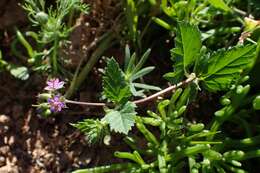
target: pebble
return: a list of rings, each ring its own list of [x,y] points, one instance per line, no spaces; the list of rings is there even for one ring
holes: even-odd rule
[[[4,115],[0,115],[0,123],[4,124],[8,124],[10,122],[10,118],[8,116]]]
[[[10,136],[9,141],[8,139],[8,143],[10,146],[13,145],[15,142],[15,137],[14,136]]]
[[[10,147],[6,145],[5,146],[1,146],[0,149],[0,154],[5,155],[7,155],[10,151]]]
[[[0,167],[4,166],[5,164],[6,166],[6,161],[5,157],[1,156],[0,157]]]

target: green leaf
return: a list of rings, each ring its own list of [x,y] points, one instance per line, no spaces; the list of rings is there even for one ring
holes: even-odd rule
[[[10,69],[10,73],[15,77],[22,80],[27,80],[29,77],[29,73],[27,68],[25,67],[11,67]]]
[[[248,65],[251,62],[255,55],[255,45],[248,45],[243,47],[239,46],[234,47],[228,50],[221,49],[214,53],[209,60],[207,70],[207,72],[203,74],[200,78],[203,82],[203,83],[209,91],[216,91],[229,89],[232,83],[236,81],[239,77],[241,73]]]
[[[111,130],[113,130],[116,132],[127,134],[128,134],[129,130],[131,130],[131,127],[134,126],[136,113],[135,110],[136,105],[135,104],[131,102],[127,102],[126,104],[121,107],[121,109],[117,110],[112,110],[108,111],[103,120],[109,123]]]
[[[139,71],[135,73],[131,76],[131,81],[133,81],[144,76],[154,70],[155,67],[146,67],[144,68]]]
[[[126,71],[130,61],[131,57],[129,45],[126,45],[125,48],[125,58],[124,71]]]
[[[130,89],[125,80],[125,77],[123,72],[120,68],[118,63],[116,62],[114,58],[112,58],[107,61],[107,67],[105,68],[105,72],[103,78],[103,96],[109,100],[110,101],[117,103],[121,103],[126,101],[131,95]]]
[[[108,134],[107,124],[106,123],[99,120],[90,119],[86,119],[80,122],[75,123],[77,124],[70,124],[73,126],[78,129],[83,133],[86,135],[87,140],[89,144],[94,144],[98,142],[102,141],[106,134]]]
[[[143,54],[141,58],[138,62],[134,69],[133,70],[132,74],[133,72],[134,74],[141,69],[144,64],[148,58],[151,52],[151,49],[147,49],[145,53]]]
[[[138,83],[131,83],[135,86],[133,87],[140,88],[147,90],[154,90],[159,91],[162,89],[159,87],[155,86],[146,84]]]
[[[180,36],[176,38],[178,39],[175,41],[180,43],[178,44],[182,44],[183,61],[184,67],[185,69],[195,61],[198,56],[198,55],[200,52],[201,46],[202,48],[201,37],[200,32],[196,26],[185,23],[183,23],[183,22],[179,24]],[[179,50],[178,49],[180,48],[177,47],[178,52]],[[182,40],[179,40],[180,39]]]
[[[209,0],[210,4],[215,7],[219,9],[221,9],[225,11],[232,11],[223,0]]]
[[[178,26],[177,36],[175,39],[175,49],[174,47],[171,51],[172,60],[176,63],[174,63],[174,69],[175,69],[173,73],[169,73],[164,76],[169,79],[174,83],[177,83],[182,80],[182,79],[187,72],[189,67],[195,62],[198,57],[199,54],[202,46],[201,39],[200,31],[198,29],[195,25],[192,25],[185,22],[180,22]]]
[[[258,96],[254,99],[253,104],[253,106],[255,110],[260,110],[260,96]]]

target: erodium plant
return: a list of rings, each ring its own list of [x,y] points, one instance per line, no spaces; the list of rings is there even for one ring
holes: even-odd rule
[[[57,0],[55,6],[47,6],[46,1],[44,0],[26,0],[22,6],[28,13],[28,17],[34,27],[38,27],[40,31],[36,32],[31,31],[26,33],[26,35],[31,37],[37,42],[37,46],[32,46],[26,39],[21,32],[17,30],[17,37],[19,42],[26,48],[28,55],[28,63],[32,66],[34,71],[51,71],[54,75],[60,74],[65,72],[61,64],[65,61],[60,58],[59,51],[61,46],[66,44],[69,35],[74,28],[71,23],[71,18],[72,20],[74,12],[79,12],[88,13],[88,5],[83,3],[79,0]],[[16,46],[16,41],[12,45],[12,50],[18,57],[23,55],[17,51]],[[70,18],[70,20],[65,19]]]
[[[245,75],[254,64],[259,52],[259,45],[253,44],[239,44],[233,47],[212,52],[202,45],[201,34],[197,26],[184,22],[179,22],[175,40],[175,46],[171,51],[171,57],[173,64],[173,71],[163,75],[172,85],[165,89],[161,89],[155,86],[144,84],[140,78],[152,71],[155,67],[142,67],[150,54],[149,48],[137,62],[135,53],[131,55],[127,45],[125,51],[125,65],[122,69],[114,58],[107,59],[107,66],[103,72],[103,88],[102,97],[103,103],[79,102],[66,99],[57,89],[62,88],[64,83],[56,79],[49,80],[45,88],[48,92],[38,96],[41,98],[45,97],[44,101],[37,106],[41,109],[58,112],[67,105],[78,104],[89,106],[99,106],[104,108],[105,114],[101,119],[86,119],[73,125],[85,134],[90,144],[99,143],[112,131],[126,135],[124,140],[133,151],[127,152],[115,151],[114,156],[128,161],[121,163],[73,171],[76,173],[102,173],[109,172],[136,173],[140,172],[147,173],[177,173],[182,172],[201,173],[247,172],[243,166],[245,160],[260,156],[259,141],[259,136],[254,136],[245,118],[249,115],[255,115],[255,110],[259,110],[259,96],[247,97],[251,85],[245,84],[249,77]],[[210,123],[206,124],[189,119],[187,108],[192,101],[196,100],[197,92],[205,91],[213,93],[220,91],[225,92],[220,101],[222,107],[215,112]],[[222,125],[227,122],[232,122],[246,129],[249,138],[234,140],[222,131]],[[156,101],[158,97],[172,92],[172,96],[159,102],[156,111],[147,110],[147,114],[143,115],[138,114],[138,108],[148,102]],[[131,134],[131,130],[134,125],[143,137],[139,138]],[[158,91],[148,97],[145,94],[148,89]],[[146,145],[140,148],[140,141]],[[137,100],[132,99],[135,97],[144,97]]]

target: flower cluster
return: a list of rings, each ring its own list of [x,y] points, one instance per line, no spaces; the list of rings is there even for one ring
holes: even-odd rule
[[[63,82],[65,81],[61,81],[57,78],[54,78],[47,80],[45,89],[44,90],[48,91],[39,95],[39,100],[41,103],[37,106],[43,110],[46,117],[48,115],[52,112],[54,113],[62,111],[62,109],[66,107],[65,100],[65,99],[58,91],[58,90],[63,88],[65,83]]]
[[[50,106],[50,110],[53,112],[59,112],[64,108],[66,107],[65,103],[62,98],[61,96],[57,95],[53,96],[53,97],[48,99],[48,102]]]

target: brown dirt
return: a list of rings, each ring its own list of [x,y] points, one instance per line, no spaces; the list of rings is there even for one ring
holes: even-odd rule
[[[8,172],[12,173],[21,172],[25,172],[32,173],[37,172],[44,173],[51,172],[55,173],[66,172],[77,168],[103,164],[111,162],[112,154],[111,150],[122,149],[116,141],[116,139],[113,139],[110,146],[97,146],[89,147],[83,135],[71,127],[69,123],[75,122],[84,117],[85,116],[75,115],[80,113],[69,111],[71,112],[65,112],[52,118],[44,119],[38,116],[36,110],[30,106],[36,102],[35,98],[37,94],[43,87],[43,83],[44,79],[39,76],[32,76],[28,82],[18,82],[10,76],[6,74],[1,75],[0,88],[0,98],[1,96],[0,108],[0,173]]]
[[[7,73],[1,71],[0,76],[0,169],[0,173],[54,173],[69,172],[78,168],[83,168],[97,165],[101,165],[121,161],[118,159],[113,159],[113,151],[118,150],[123,150],[124,146],[119,145],[118,141],[121,137],[113,137],[109,146],[88,146],[84,136],[69,125],[87,117],[86,115],[101,115],[100,110],[91,110],[80,107],[73,107],[72,110],[68,110],[61,114],[53,116],[52,118],[44,119],[37,115],[37,111],[31,106],[36,103],[36,97],[43,89],[46,78],[36,74],[32,74],[28,81],[20,81],[14,78]],[[72,44],[69,57],[72,61],[71,66],[74,70],[82,55],[78,56],[77,52],[81,51],[83,47],[87,47],[94,39],[102,34],[112,25],[111,19],[114,19],[119,12],[116,6],[118,5],[117,0],[89,0],[92,10],[90,15],[86,16],[82,16],[78,19],[79,25],[71,37]],[[11,57],[11,60],[16,59],[11,56],[10,49],[10,45],[13,37],[12,32],[15,27],[28,25],[25,14],[16,0],[0,0],[0,49],[4,50],[5,57]],[[85,100],[94,95],[92,91],[96,89],[95,86],[91,86],[89,91],[79,92],[79,99]]]

